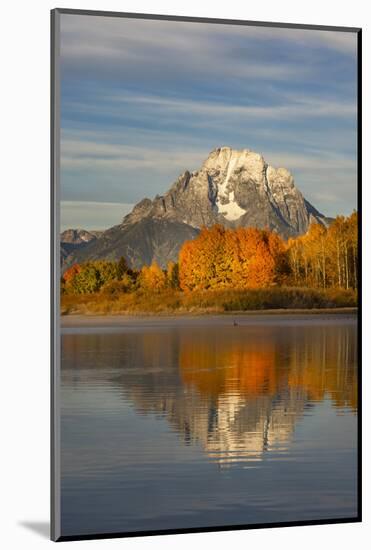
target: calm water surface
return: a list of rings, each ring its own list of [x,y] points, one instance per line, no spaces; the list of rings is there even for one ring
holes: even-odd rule
[[[355,316],[239,317],[237,327],[229,317],[194,319],[133,319],[124,321],[122,326],[66,328],[62,331],[61,437],[62,441],[62,535],[76,535],[103,532],[167,529],[350,517],[357,515],[357,344]]]

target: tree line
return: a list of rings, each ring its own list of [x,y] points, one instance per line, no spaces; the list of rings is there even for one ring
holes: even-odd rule
[[[169,262],[165,270],[155,262],[138,270],[130,269],[124,257],[117,261],[96,261],[73,265],[63,275],[61,281],[61,293],[76,294],[86,294],[100,292],[113,295],[117,293],[142,292],[159,292],[168,289],[189,292],[222,289],[242,289],[265,288],[275,286],[290,286],[327,289],[332,288],[357,289],[358,281],[358,246],[357,239],[358,229],[357,212],[347,217],[339,216],[327,227],[313,222],[305,235],[285,241],[273,231],[250,228],[227,229],[220,225],[202,229],[199,235],[193,240],[184,242],[179,254],[178,262]]]
[[[358,215],[354,211],[349,217],[339,216],[326,228],[318,224],[312,224],[306,234],[295,239],[288,240],[287,249],[292,282],[301,286],[327,288],[332,287],[357,289],[358,285]]]

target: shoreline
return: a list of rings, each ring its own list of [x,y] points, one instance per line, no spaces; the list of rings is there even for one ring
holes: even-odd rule
[[[235,321],[239,324],[253,324],[257,322],[271,322],[275,324],[281,320],[285,324],[289,322],[308,321],[317,317],[318,321],[324,321],[331,318],[333,322],[336,317],[343,320],[347,317],[352,320],[356,320],[358,311],[357,307],[344,307],[340,308],[292,309],[276,309],[224,312],[217,313],[213,312],[206,312],[158,313],[108,314],[69,314],[60,316],[60,328],[82,328],[87,327],[98,328],[143,326],[147,323],[165,326],[169,323],[179,326],[183,324],[189,326],[211,324],[229,325]]]

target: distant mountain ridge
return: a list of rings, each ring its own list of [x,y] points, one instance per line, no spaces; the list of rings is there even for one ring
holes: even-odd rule
[[[144,264],[150,264],[154,259],[164,268],[169,260],[175,260],[184,241],[195,237],[203,226],[209,227],[217,223],[230,228],[253,226],[273,230],[285,238],[294,237],[305,233],[312,222],[327,225],[331,221],[307,201],[296,187],[293,176],[286,168],[274,168],[266,163],[263,156],[248,149],[238,150],[226,146],[212,151],[199,170],[183,172],[166,193],[153,199],[143,198],[121,222],[93,239],[81,234],[82,243],[69,253],[65,260],[66,264],[97,259],[117,259],[123,255],[132,267],[139,268]]]
[[[97,239],[101,235],[102,231],[89,231],[82,229],[67,229],[60,234],[60,252],[62,265],[65,262],[69,255],[75,251],[80,250],[86,246],[90,242]]]

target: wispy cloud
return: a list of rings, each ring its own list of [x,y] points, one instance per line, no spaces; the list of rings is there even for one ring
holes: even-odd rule
[[[173,148],[169,150],[103,143],[90,141],[72,140],[63,140],[62,145],[61,158],[62,166],[66,168],[80,167],[98,167],[110,170],[123,170],[127,169],[148,170],[148,169],[166,173],[169,169],[169,167],[173,167],[181,171],[183,167],[196,167],[202,157],[202,152],[196,149],[187,151],[182,148],[180,149]]]
[[[152,20],[139,20],[89,16],[64,15],[62,22],[62,31],[66,39],[62,45],[64,55],[78,56],[85,58],[91,56],[94,61],[98,58],[107,56],[121,60],[131,57],[138,60],[143,53],[146,58],[153,52],[170,49],[176,53],[193,52],[198,56],[209,56],[227,48],[232,36],[235,39],[250,39],[263,43],[270,42],[288,43],[317,49],[321,47],[341,53],[355,55],[357,40],[353,33],[340,33],[336,31],[314,31],[310,29],[292,29],[252,26],[238,26],[225,24],[213,25],[198,23],[156,21]]]
[[[187,150],[183,148],[178,149],[173,146],[171,150],[160,148],[159,149],[108,143],[89,140],[67,138],[62,141],[62,166],[66,167],[83,166],[100,166],[113,169],[150,169],[165,173],[170,165],[180,170],[185,169],[193,170],[199,168],[199,164],[203,161],[209,152],[198,148]],[[311,151],[307,154],[290,154],[286,151],[270,151],[261,152],[268,163],[277,167],[284,166],[293,171],[298,170],[316,171],[323,169],[327,171],[352,173],[355,169],[355,157],[347,157],[322,150]]]
[[[267,152],[267,159],[269,156],[269,162],[277,167],[278,166],[290,167],[291,171],[299,170],[316,171],[321,170],[332,171],[334,174],[338,172],[342,173],[347,172],[348,175],[354,171],[355,167],[355,158],[350,157],[350,158],[320,150],[305,155],[301,154],[289,154],[284,151]]]
[[[268,85],[272,83],[283,84],[289,80],[294,82],[313,77],[320,68],[327,64],[326,56],[341,55],[345,60],[356,54],[356,38],[354,34],[325,31],[300,30],[246,26],[214,25],[193,23],[157,21],[65,15],[62,19],[62,43],[61,48],[64,71],[76,71],[90,79],[99,72],[100,79],[107,80],[115,79],[136,84],[150,81],[161,88],[160,81],[170,84],[175,82],[217,82],[219,76],[219,85],[226,85],[226,78],[232,85],[241,85],[246,78],[251,82],[255,79]],[[326,69],[333,71],[333,66]]]
[[[167,114],[184,115],[195,115],[199,117],[208,117],[212,116],[223,117],[228,116],[258,118],[262,120],[267,119],[307,118],[320,117],[356,117],[356,106],[354,102],[348,101],[333,101],[309,97],[301,97],[289,96],[285,98],[285,102],[272,105],[261,106],[241,104],[231,104],[191,100],[180,100],[164,97],[130,95],[112,96],[112,101],[127,104],[136,104],[145,107],[166,110]]]
[[[283,165],[292,171],[300,189],[320,209],[327,213],[350,211],[355,206],[356,165],[356,35],[352,33],[239,26],[62,15],[62,196],[65,200],[129,203],[164,192],[182,171],[197,169],[212,148],[225,145],[259,151],[271,165]]]

